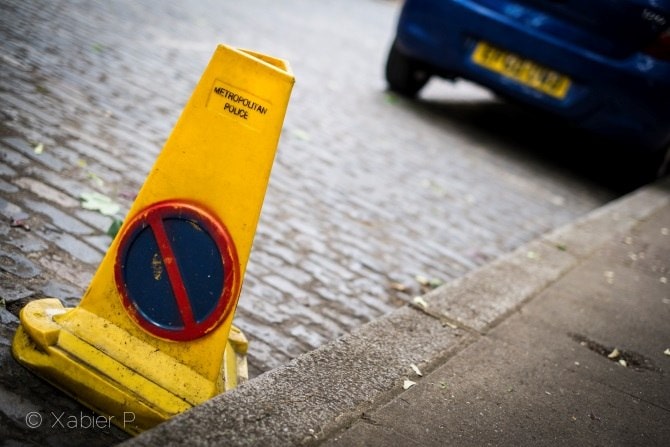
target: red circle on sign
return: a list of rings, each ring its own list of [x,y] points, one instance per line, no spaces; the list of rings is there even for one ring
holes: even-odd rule
[[[199,338],[216,328],[233,311],[240,285],[239,270],[239,263],[234,242],[224,225],[207,212],[193,204],[181,201],[164,201],[152,205],[141,211],[130,220],[121,238],[115,264],[115,281],[124,306],[130,318],[146,331],[155,336],[174,341],[187,341]],[[168,221],[185,221],[197,231],[206,233],[212,241],[218,254],[214,256],[216,262],[221,262],[223,282],[215,302],[202,318],[198,318],[194,309],[194,297],[190,296],[182,276],[185,266],[180,267],[174,247],[174,239],[170,239],[164,223]],[[167,296],[151,297],[156,300],[164,299],[157,304],[177,309],[180,324],[175,327],[169,327],[149,317],[136,298],[138,291],[137,280],[129,282],[128,277],[133,273],[127,270],[127,260],[141,249],[136,242],[147,231],[151,232],[157,249],[151,261],[160,265],[159,279],[165,272],[166,277],[162,281],[171,289]],[[147,284],[152,285],[152,278],[146,278]],[[146,257],[147,252],[140,255]]]

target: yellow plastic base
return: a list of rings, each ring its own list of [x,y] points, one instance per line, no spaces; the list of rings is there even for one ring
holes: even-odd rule
[[[104,319],[81,308],[64,308],[58,299],[43,299],[30,302],[21,312],[21,324],[13,341],[13,354],[18,361],[58,388],[129,433],[135,434],[152,427],[222,392],[233,388],[248,378],[246,356],[248,342],[239,329],[232,327],[227,342],[221,374],[217,383],[213,383],[187,366]]]

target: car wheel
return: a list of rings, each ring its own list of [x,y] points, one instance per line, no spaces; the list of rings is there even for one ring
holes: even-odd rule
[[[670,173],[670,143],[668,143],[665,149],[661,150],[659,155],[656,173],[656,178],[664,177]]]
[[[633,186],[636,187],[655,181],[667,175],[670,171],[670,143],[663,148],[643,155],[636,155],[634,160],[629,160],[624,169],[628,174],[624,176],[633,182]]]
[[[424,65],[418,61],[404,54],[397,48],[397,44],[394,42],[389,52],[386,65],[386,79],[388,83],[389,89],[404,96],[410,97],[414,97],[428,81],[431,75]]]

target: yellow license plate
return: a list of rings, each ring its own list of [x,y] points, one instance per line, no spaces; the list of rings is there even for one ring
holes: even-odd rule
[[[571,79],[566,76],[509,52],[492,46],[485,42],[479,42],[472,54],[471,58],[474,63],[555,98],[564,99],[571,85]]]

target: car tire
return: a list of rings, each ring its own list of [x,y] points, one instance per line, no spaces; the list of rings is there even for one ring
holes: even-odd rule
[[[636,187],[653,182],[667,175],[670,171],[670,143],[666,147],[641,155],[636,155],[633,160],[628,160],[626,166],[622,169],[629,174],[623,176],[622,178],[628,178],[631,182],[632,186]]]
[[[650,153],[645,157],[642,158],[642,162],[646,172],[648,181],[653,181],[667,175],[670,164],[670,143],[663,148],[658,149]]]
[[[394,42],[389,52],[387,60],[385,73],[387,82],[390,90],[407,97],[414,97],[426,84],[430,78],[431,74],[424,64],[404,54],[399,50],[396,42]]]
[[[670,173],[670,144],[669,142],[663,150],[659,151],[659,154],[656,167],[656,177],[659,178],[666,176]]]

